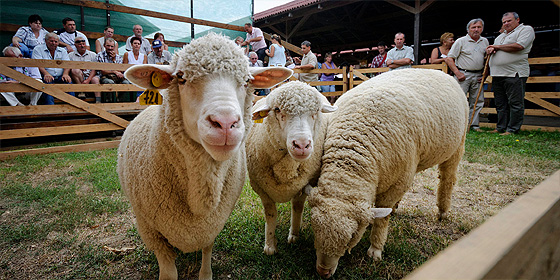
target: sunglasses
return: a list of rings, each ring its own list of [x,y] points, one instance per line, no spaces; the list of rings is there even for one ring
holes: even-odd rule
[[[85,42],[85,40],[76,40],[75,43],[81,43]]]

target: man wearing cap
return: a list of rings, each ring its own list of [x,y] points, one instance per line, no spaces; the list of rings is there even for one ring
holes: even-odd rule
[[[162,46],[162,42],[159,40],[154,40],[152,43],[152,47],[153,51],[148,56],[148,64],[160,64],[167,65],[171,62],[172,56],[170,52],[166,50],[163,50]]]
[[[86,39],[82,37],[75,37],[75,45],[76,51],[71,52],[69,55],[70,61],[97,62],[96,55],[93,51],[88,50],[86,47]],[[100,84],[99,78],[96,74],[96,70],[86,69],[73,69],[70,71],[70,75],[74,84]],[[96,104],[101,102],[101,92],[95,92]],[[77,97],[82,97],[83,94],[81,94]]]

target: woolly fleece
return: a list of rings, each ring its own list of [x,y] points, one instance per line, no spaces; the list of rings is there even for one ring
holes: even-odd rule
[[[468,107],[464,94],[454,79],[441,71],[418,69],[406,69],[381,74],[346,93],[335,103],[339,108],[331,117],[326,136],[322,168],[317,188],[312,191],[309,197],[312,227],[315,234],[315,247],[317,252],[331,257],[342,256],[359,242],[367,227],[372,222],[370,206],[393,208],[412,184],[415,173],[438,164],[440,169],[440,184],[438,190],[438,206],[442,215],[449,211],[452,188],[456,180],[457,166],[463,154],[468,118]],[[368,255],[380,254],[386,240],[389,217],[374,220],[370,238],[371,245]]]
[[[129,198],[137,220],[139,233],[149,249],[175,258],[172,246],[184,252],[193,252],[211,245],[217,235],[221,231],[241,192],[246,177],[246,157],[244,144],[229,160],[220,162],[213,160],[200,144],[190,138],[184,129],[178,80],[174,74],[170,86],[163,91],[164,101],[162,106],[150,106],[138,115],[127,128],[122,138],[118,153],[118,164],[117,169],[122,187]],[[211,34],[194,41],[176,53],[171,64],[175,68],[174,73],[183,72],[183,78],[187,80],[183,87],[202,82],[209,76],[234,77],[240,87],[245,85],[249,77],[247,60],[242,51],[231,40],[219,35]],[[244,122],[250,124],[252,99],[252,89],[248,87],[244,107]],[[246,125],[245,136],[246,136],[251,125]]]

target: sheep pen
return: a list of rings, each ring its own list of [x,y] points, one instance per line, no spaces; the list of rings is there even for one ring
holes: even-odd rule
[[[117,155],[116,148],[102,151],[29,156],[0,161],[0,279],[156,279],[158,274],[157,260],[145,247],[138,234],[130,207],[120,188],[115,170]],[[471,132],[467,134],[465,155],[459,166],[458,181],[453,194],[453,205],[447,221],[438,222],[434,203],[437,186],[437,169],[431,168],[418,174],[411,189],[406,193],[390,223],[390,232],[383,261],[374,264],[367,255],[367,240],[363,239],[351,254],[342,259],[335,277],[342,279],[398,279],[403,277],[519,197],[560,168],[560,132],[523,131],[519,134],[503,137],[496,134]],[[309,221],[309,207],[305,207],[300,240],[294,244],[279,243],[279,254],[271,257],[262,254],[264,223],[263,210],[259,198],[246,183],[230,218],[215,242],[212,264],[215,279],[317,279],[312,233]],[[180,279],[197,278],[202,253],[178,253],[177,263]],[[285,240],[289,233],[290,203],[279,206],[277,237]]]

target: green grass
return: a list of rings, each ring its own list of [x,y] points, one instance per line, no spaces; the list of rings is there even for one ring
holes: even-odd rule
[[[129,203],[120,189],[116,168],[116,148],[103,151],[27,156],[0,162],[0,279],[156,279],[158,272],[157,259],[146,249],[133,223]],[[309,223],[309,209],[306,205],[300,240],[294,244],[287,244],[290,215],[290,203],[278,205],[279,213],[277,234],[279,254],[267,257],[262,251],[264,242],[264,219],[260,200],[247,184],[224,229],[217,237],[214,248],[212,264],[215,279],[319,279],[315,271],[315,251],[313,245],[313,233]],[[473,228],[459,217],[441,223],[422,213],[413,211],[392,215],[389,236],[381,262],[373,262],[367,255],[369,230],[352,252],[341,258],[335,279],[400,279]],[[522,132],[518,135],[500,136],[495,134],[470,132],[467,136],[464,160],[503,172],[511,169],[532,170],[546,177],[560,168],[560,133],[540,132]],[[197,278],[202,252],[189,253],[178,252],[177,265],[181,280]],[[118,248],[136,246],[135,250],[125,255],[117,255],[104,250],[103,246]],[[522,178],[511,178],[518,183],[534,185],[533,181]],[[433,186],[421,187],[433,191]]]

